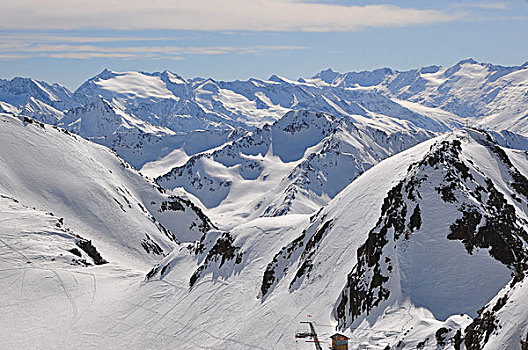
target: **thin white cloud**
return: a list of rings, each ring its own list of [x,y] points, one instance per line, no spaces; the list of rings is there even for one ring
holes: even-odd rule
[[[146,42],[173,41],[179,39],[184,40],[189,39],[184,37],[170,36],[147,37],[141,36],[77,36],[52,34],[34,33],[21,33],[5,32],[0,34],[0,43],[18,42],[59,43],[106,43],[129,42]]]
[[[108,29],[121,30],[154,29],[222,31],[352,31],[372,27],[395,27],[454,21],[459,15],[443,11],[400,7],[392,5],[374,5],[356,6],[283,0],[160,0],[89,0],[55,0],[51,1],[23,0],[0,0],[0,6],[2,13],[1,29],[58,29],[62,30],[79,29]]]
[[[472,9],[497,10],[506,10],[508,7],[507,3],[503,2],[459,2],[461,3],[451,4],[449,7],[453,9]]]
[[[302,50],[308,47],[296,46],[274,45],[258,45],[245,47],[227,46],[196,46],[186,47],[170,45],[164,46],[122,46],[118,47],[101,45],[71,44],[63,44],[47,43],[41,44],[37,42],[15,42],[11,41],[3,42],[0,39],[0,54],[3,60],[12,59],[44,57],[68,59],[93,59],[97,58],[118,59],[161,59],[182,60],[184,55],[211,55],[228,54],[232,53],[237,54],[255,54],[267,51]]]
[[[25,55],[21,54],[8,54],[0,53],[0,61],[9,61],[19,59],[27,58]]]

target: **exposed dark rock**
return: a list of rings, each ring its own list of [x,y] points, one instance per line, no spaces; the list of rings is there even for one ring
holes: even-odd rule
[[[289,260],[293,252],[302,246],[303,246],[306,233],[305,229],[301,235],[289,244],[281,249],[274,257],[272,261],[268,264],[264,273],[263,278],[260,289],[262,298],[265,298],[273,284],[276,282],[276,270],[278,267],[279,261],[285,261]],[[287,271],[281,271],[284,273]]]
[[[525,259],[528,255],[523,245],[521,238],[527,240],[528,235],[521,226],[516,223],[517,219],[514,207],[507,202],[503,194],[496,189],[491,180],[487,179],[487,191],[489,195],[487,202],[485,203],[488,214],[485,218],[485,223],[479,227],[478,231],[465,246],[470,248],[474,246],[482,248],[490,248],[490,255],[504,264],[512,267]]]
[[[173,200],[174,197],[172,197],[171,200],[162,202],[160,207],[159,212],[172,211],[185,211],[185,209],[183,205],[177,200]]]
[[[76,248],[73,248],[68,251],[75,255],[79,257],[82,257],[82,253]]]
[[[471,241],[475,234],[477,227],[481,220],[482,216],[476,207],[472,207],[465,204],[463,204],[460,210],[463,214],[461,218],[457,219],[450,227],[451,232],[447,237],[448,239],[453,240],[461,240],[465,244],[468,251],[470,254],[472,251],[472,246]]]
[[[455,350],[460,350],[464,339],[462,336],[462,331],[459,329],[458,329],[453,339],[453,345]]]
[[[513,180],[511,184],[514,189],[520,194],[522,194],[528,200],[528,179],[523,175],[519,171],[513,164],[509,158],[506,153],[501,147],[494,143],[489,142],[485,145],[495,153],[500,160],[508,167],[510,174]]]
[[[424,349],[426,344],[428,343],[429,339],[430,338],[426,338],[425,340],[417,344],[416,350],[417,349]]]
[[[421,215],[420,208],[419,204],[417,204],[410,218],[409,227],[410,232],[414,232],[415,230],[419,230],[421,226]]]
[[[521,345],[521,350],[528,350],[528,330],[525,338],[525,339],[520,341]]]
[[[82,249],[85,253],[93,259],[95,265],[100,265],[108,263],[100,254],[97,250],[95,246],[93,246],[91,240],[80,239],[76,241],[77,246]]]
[[[331,226],[332,222],[332,220],[328,220],[317,230],[315,234],[311,236],[309,240],[307,242],[304,250],[302,254],[301,258],[303,258],[320,243],[324,235]]]
[[[212,229],[216,229],[217,228],[211,221],[203,212],[203,211],[190,200],[181,197],[175,196],[169,196],[170,200],[174,202],[176,201],[180,203],[180,205],[189,207],[200,218],[200,222],[197,226],[200,232],[204,233]]]
[[[160,255],[163,253],[163,249],[153,240],[151,238],[147,233],[145,233],[146,237],[142,242],[141,244],[145,251],[150,254],[151,253],[156,255]]]
[[[445,346],[446,344],[446,342],[449,331],[447,328],[443,327],[441,327],[436,331],[435,336],[438,346]]]
[[[466,332],[464,343],[467,350],[480,350],[487,342],[492,333],[497,329],[496,319],[493,313],[489,311],[482,312],[480,309],[479,316],[466,328]]]
[[[201,276],[203,272],[210,267],[217,265],[217,268],[221,268],[226,262],[234,260],[234,265],[241,264],[243,255],[240,251],[239,253],[240,247],[233,246],[234,239],[228,232],[224,232],[216,241],[212,248],[209,251],[203,262],[190,278],[190,286],[192,287]]]
[[[390,240],[389,233],[393,233],[393,240],[409,239],[412,232],[420,229],[422,225],[420,204],[416,203],[407,223],[408,203],[421,199],[419,188],[433,170],[443,175],[443,182],[435,188],[444,202],[454,204],[462,201],[459,209],[463,215],[450,226],[449,240],[461,240],[470,255],[475,248],[488,249],[491,256],[514,270],[527,271],[528,253],[523,245],[523,240],[528,242],[528,236],[515,213],[515,209],[497,189],[491,180],[484,177],[486,185],[481,186],[474,176],[481,176],[478,169],[471,170],[460,158],[462,141],[454,139],[435,143],[422,160],[409,166],[407,178],[391,189],[385,198],[377,224],[369,233],[366,242],[357,249],[357,264],[348,275],[346,284],[337,302],[335,312],[340,327],[346,327],[362,314],[367,314],[382,301],[388,299],[390,292],[386,285],[393,270],[389,259],[383,259],[383,250]],[[461,335],[453,341],[462,343]],[[303,269],[309,271],[311,267],[307,264]],[[470,195],[470,203],[463,200]],[[505,154],[499,158],[506,159]]]
[[[156,266],[150,270],[146,275],[145,279],[148,280],[152,278],[157,272],[158,270],[158,266]]]
[[[403,199],[402,193],[403,181],[390,190],[382,206],[382,213],[375,228],[370,231],[366,242],[357,249],[357,264],[347,277],[347,283],[340,297],[336,310],[337,318],[341,327],[354,320],[363,313],[368,313],[382,301],[388,299],[390,292],[384,285],[390,278],[382,274],[382,259],[383,249],[389,241],[387,236],[389,229],[393,228],[395,241],[405,232],[405,220],[407,213],[407,207]]]
[[[166,264],[166,266],[165,264],[161,270],[160,275],[163,276],[164,276],[166,272],[170,266],[170,264]]]
[[[492,310],[495,312],[499,311],[501,308],[505,306],[508,299],[508,295],[507,294],[497,300],[496,304],[493,306]]]

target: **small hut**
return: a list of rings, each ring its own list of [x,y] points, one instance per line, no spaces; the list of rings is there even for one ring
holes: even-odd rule
[[[348,340],[349,338],[341,334],[337,333],[331,336],[332,342],[332,350],[348,350]]]

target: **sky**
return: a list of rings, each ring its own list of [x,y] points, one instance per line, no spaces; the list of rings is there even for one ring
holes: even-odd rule
[[[247,79],[251,77],[265,79],[274,73],[292,79],[309,77],[326,68],[342,72],[368,70],[384,67],[403,70],[432,65],[450,66],[465,58],[502,65],[520,65],[528,61],[528,0],[481,1],[465,0],[373,0],[367,1],[345,0],[79,0],[0,0],[0,78],[10,79],[16,76],[30,77],[52,83],[57,82],[73,90],[83,82],[107,68],[114,71],[136,70],[149,72],[169,70],[185,77],[211,77],[218,80]]]

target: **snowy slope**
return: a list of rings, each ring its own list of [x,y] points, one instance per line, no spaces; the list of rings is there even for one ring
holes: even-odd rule
[[[314,76],[313,80],[317,85],[347,88],[365,88],[395,99],[395,102],[404,101],[403,106],[410,108],[409,102],[451,113],[464,118],[470,118],[472,124],[496,130],[508,129],[514,132],[526,134],[528,129],[525,119],[528,108],[528,89],[526,83],[528,79],[528,65],[506,67],[485,63],[480,63],[470,59],[460,61],[452,67],[431,66],[402,72],[387,68],[371,71],[342,73],[324,71]],[[418,113],[418,109],[409,108]]]
[[[216,81],[209,79],[195,79],[188,81],[171,72],[165,71],[160,73],[126,72],[114,72],[107,70],[92,78],[79,87],[74,94],[74,98],[84,104],[99,96],[113,102],[129,114],[133,114],[152,124],[167,127],[175,131],[187,131],[199,129],[222,128],[229,128],[248,125],[252,123],[246,123],[246,118],[253,118],[252,125],[257,125],[268,119],[269,111],[259,113],[254,117],[248,117],[252,112],[246,108],[245,103],[252,103],[241,96],[220,89]],[[284,113],[285,109],[281,109],[279,113]],[[239,121],[240,117],[245,120]]]
[[[470,324],[466,330],[466,336],[464,342],[465,348],[486,349],[497,349],[501,348],[514,349],[524,349],[528,344],[528,309],[526,301],[528,297],[527,287],[528,279],[526,273],[519,272],[497,295],[485,308],[479,310],[479,316]]]
[[[247,345],[245,335],[250,332],[261,348],[309,348],[314,345],[296,344],[293,335],[306,314],[311,314],[322,339],[327,339],[336,329],[351,337],[352,347],[375,349],[396,348],[452,349],[458,344],[464,349],[466,335],[478,310],[492,300],[511,280],[513,272],[525,265],[528,254],[526,154],[502,149],[485,133],[471,129],[438,137],[383,161],[360,176],[316,215],[309,218],[289,215],[275,218],[261,218],[242,225],[228,232],[207,235],[188,249],[176,250],[153,269],[148,277],[150,281],[163,281],[179,284],[186,282],[193,288],[185,300],[171,297],[171,303],[182,306],[170,309],[168,316],[208,327],[205,335],[192,328],[183,333],[191,338],[198,337],[211,347],[244,349]],[[516,310],[514,324],[506,333],[497,332],[497,340],[518,345],[526,329],[522,294],[515,289],[515,300],[521,308],[512,307],[508,310]],[[168,341],[179,345],[183,329],[177,324],[177,330],[156,338],[156,347]],[[191,297],[194,308],[204,312],[199,317],[183,307]],[[237,327],[225,326],[215,321],[220,319],[235,322]],[[276,229],[281,225],[299,228],[286,230]],[[167,319],[165,332],[172,327]],[[228,328],[230,334],[221,337]],[[214,300],[223,300],[220,306]]]
[[[62,86],[24,78],[0,81],[0,109],[5,112],[26,115],[44,122],[62,126],[87,138],[109,147],[138,169],[149,163],[147,172],[153,177],[170,168],[168,162],[175,160],[174,166],[180,165],[192,155],[182,149],[182,136],[174,133],[210,130],[212,139],[202,151],[218,147],[222,144],[234,140],[225,138],[226,130],[242,129],[249,132],[275,122],[290,110],[305,110],[328,113],[339,118],[364,118],[362,122],[373,124],[376,129],[388,124],[398,123],[403,127],[420,128],[434,133],[445,132],[468,123],[496,130],[508,129],[518,133],[525,133],[527,66],[504,67],[464,60],[451,67],[427,67],[401,72],[386,68],[367,72],[338,73],[330,70],[323,71],[311,78],[294,81],[274,75],[267,80],[251,79],[244,81],[219,81],[199,78],[187,79],[168,71],[151,73],[139,72],[115,72],[107,70],[83,83],[73,94]],[[163,161],[159,167],[155,161]]]
[[[11,110],[7,110],[2,108],[4,112],[12,113],[13,112],[20,113],[29,116],[46,123],[54,124],[63,117],[63,111],[76,105],[72,98],[72,93],[66,88],[58,84],[51,84],[33,79],[16,77],[10,80],[0,79],[0,101],[12,106]]]
[[[474,320],[467,331],[468,335],[466,336],[465,343],[466,347],[491,349],[498,348],[522,348],[528,346],[528,271],[527,266],[528,262],[525,258],[524,264],[520,264],[515,268],[513,278],[483,309],[479,310],[479,317]],[[527,153],[516,150],[506,150],[507,155],[510,159],[512,164],[519,169],[524,176],[528,176],[528,168],[526,165]]]
[[[213,225],[193,204],[181,198],[168,196],[154,183],[142,177],[126,163],[109,150],[73,135],[65,130],[40,123],[26,117],[15,117],[1,114],[0,125],[2,135],[0,153],[1,169],[0,192],[17,200],[23,205],[51,213],[63,219],[69,228],[86,239],[91,240],[108,262],[124,261],[133,266],[145,268],[156,261],[180,242],[193,241]]]
[[[0,343],[10,348],[127,348],[311,349],[313,344],[295,341],[293,336],[308,313],[325,343],[336,330],[350,336],[352,348],[381,349],[476,349],[517,348],[528,341],[527,307],[528,221],[528,147],[526,119],[526,67],[502,67],[465,60],[452,67],[425,67],[403,73],[389,69],[344,74],[326,70],[309,79],[289,80],[275,75],[266,80],[222,82],[211,79],[185,79],[173,73],[113,72],[107,70],[83,84],[73,95],[62,87],[20,77],[0,83],[0,120],[0,306]],[[466,129],[429,139],[466,123],[496,130],[488,133]],[[129,164],[173,191],[172,196],[133,169]],[[15,114],[27,115],[60,128]],[[220,231],[203,213],[213,218]]]
[[[512,275],[526,268],[527,246],[528,159],[525,152],[503,149],[483,132],[468,129],[437,137],[382,161],[361,175],[316,214],[258,218],[227,231],[209,230],[195,241],[179,245],[144,275],[126,265],[105,264],[97,267],[72,266],[69,261],[59,267],[46,260],[29,264],[13,248],[24,254],[24,248],[9,241],[3,247],[8,255],[0,260],[0,277],[9,283],[2,286],[1,318],[12,315],[7,327],[0,330],[0,339],[11,347],[28,347],[36,343],[52,348],[128,348],[187,349],[202,348],[235,349],[312,349],[314,344],[295,341],[294,335],[309,314],[326,348],[329,337],[337,330],[350,337],[351,348],[386,349],[454,349],[456,342],[463,349],[479,340],[477,311],[489,302],[492,309],[505,292],[510,296],[507,303],[493,312],[500,327],[486,340],[490,350],[500,342],[514,346],[526,335],[525,278],[511,287]],[[36,211],[30,215],[43,217],[41,227],[52,226],[55,221]],[[16,327],[32,329],[25,337],[9,335]],[[69,248],[75,243],[69,240],[52,249]],[[64,223],[76,233],[75,227],[65,218]],[[26,234],[45,230],[32,228]],[[104,246],[98,248],[104,258]]]
[[[242,131],[238,130],[213,130],[193,131],[189,133],[177,133],[167,128],[153,125],[125,112],[113,103],[102,98],[98,98],[85,105],[69,110],[57,125],[92,141],[109,147],[137,169],[141,169],[145,164],[163,159],[174,152],[180,153],[181,157],[188,158],[198,152],[208,150],[224,143],[231,138],[235,137]],[[160,168],[160,165],[152,164],[151,169]]]
[[[100,97],[112,102],[128,114],[132,114],[152,124],[166,127],[175,131],[187,131],[201,129],[242,127],[247,128],[259,127],[266,123],[272,123],[290,110],[310,110],[329,113],[338,116],[362,115],[368,117],[383,115],[403,120],[412,121],[415,125],[433,131],[445,131],[461,123],[457,117],[438,115],[431,116],[426,110],[423,114],[409,109],[378,93],[362,89],[352,89],[329,85],[321,86],[312,82],[292,81],[274,75],[267,80],[250,79],[246,81],[234,81],[230,82],[196,78],[191,80],[186,80],[173,73],[166,71],[159,73],[127,72],[114,72],[106,70],[80,86],[73,95],[74,99],[80,103],[85,104]]]
[[[527,66],[505,67],[479,62],[469,59],[448,67],[431,66],[402,72],[386,68],[371,71],[342,73],[326,70],[310,78],[294,81],[273,75],[267,80],[250,79],[246,81],[219,81],[199,78],[187,79],[168,71],[151,73],[139,72],[114,72],[106,70],[82,84],[73,94],[61,86],[24,78],[0,81],[0,99],[4,111],[27,115],[54,125],[63,117],[63,112],[81,106],[85,108],[74,112],[79,119],[82,111],[102,98],[126,115],[150,125],[169,129],[176,132],[187,132],[195,130],[244,128],[250,130],[278,120],[290,110],[307,110],[328,113],[338,117],[348,117],[359,115],[371,119],[390,117],[433,132],[444,132],[463,125],[468,119],[470,124],[496,130],[508,129],[521,134],[526,133],[527,87]],[[137,140],[123,143],[128,147],[135,147]],[[106,118],[101,114],[101,123]]]
[[[229,226],[263,215],[276,216],[291,213],[312,213],[336,195],[355,178],[373,165],[390,155],[398,153],[434,135],[410,124],[405,125],[388,118],[383,119],[386,124],[381,127],[372,120],[366,120],[359,116],[352,119],[337,119],[329,114],[304,111],[290,112],[272,125],[267,125],[220,148],[191,157],[185,164],[173,169],[156,180],[166,189],[182,188],[200,200],[214,219]]]

